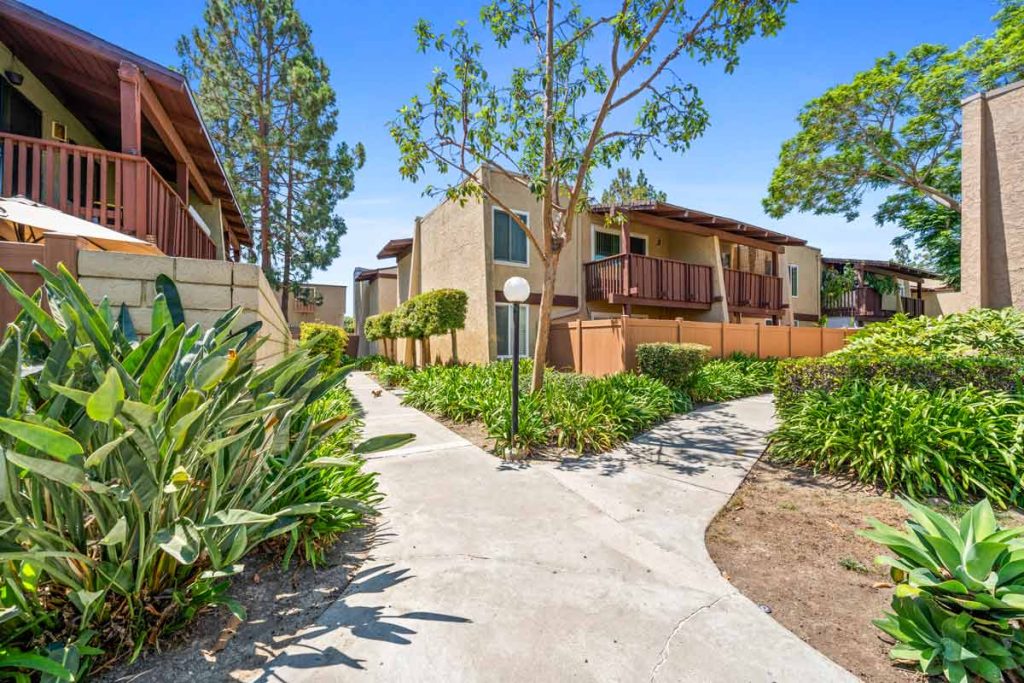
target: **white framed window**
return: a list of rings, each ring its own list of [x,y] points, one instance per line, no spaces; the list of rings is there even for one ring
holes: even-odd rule
[[[592,259],[597,260],[621,254],[621,232],[592,226]],[[644,235],[630,235],[630,253],[644,256],[648,255],[648,237]]]
[[[529,243],[526,234],[516,221],[512,219],[508,213],[498,207],[493,207],[492,216],[493,248],[493,258],[495,262],[523,266],[529,265]],[[515,212],[524,224],[529,225],[529,216],[527,212]]]
[[[797,298],[799,294],[799,266],[794,264],[789,264],[788,268],[790,295],[791,298]]]
[[[496,334],[497,341],[496,354],[499,359],[511,358],[512,352],[512,342],[514,331],[512,304],[506,303],[496,303],[495,308]],[[520,357],[532,355],[532,351],[529,346],[529,305],[520,304],[519,347]]]
[[[898,280],[898,286],[899,296],[903,297],[907,297],[907,282],[903,280]]]

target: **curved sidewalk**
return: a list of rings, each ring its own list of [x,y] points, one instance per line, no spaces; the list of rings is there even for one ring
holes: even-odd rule
[[[375,382],[358,373],[349,383],[366,412],[366,436],[409,430],[420,438],[401,450],[379,454],[370,462],[387,496],[382,516],[381,540],[342,597],[267,668],[261,680],[272,681],[802,681],[852,681],[856,679],[775,622],[724,580],[704,548],[704,529],[761,453],[773,419],[770,399],[757,397],[701,409],[672,420],[606,456],[559,463],[504,464],[386,392],[374,398]]]

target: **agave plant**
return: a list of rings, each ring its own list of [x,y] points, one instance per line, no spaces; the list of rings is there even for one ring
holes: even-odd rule
[[[1001,529],[987,499],[975,505],[956,524],[940,514],[914,501],[902,500],[911,517],[904,532],[871,519],[873,530],[862,532],[862,536],[888,547],[897,557],[881,557],[876,561],[889,566],[896,586],[892,604],[893,612],[873,623],[898,642],[890,653],[894,659],[914,663],[927,675],[944,675],[949,681],[966,682],[973,676],[994,683],[1004,680],[1004,674],[1018,676],[1024,667],[1024,633],[1021,628],[1024,608],[1024,527]]]
[[[0,644],[16,655],[47,640],[72,643],[93,626],[109,660],[132,654],[204,605],[222,604],[242,617],[244,609],[226,596],[224,578],[240,570],[240,561],[258,544],[291,531],[320,510],[343,507],[369,512],[359,500],[344,496],[310,501],[294,494],[310,470],[351,465],[344,453],[325,455],[311,447],[346,423],[340,416],[319,420],[307,407],[342,381],[347,368],[324,377],[319,372],[323,358],[300,349],[268,368],[256,365],[258,323],[235,330],[240,310],[227,311],[209,330],[186,326],[174,284],[165,277],[158,278],[150,336],[138,341],[124,307],[116,319],[107,300],[96,306],[63,266],[55,273],[37,266],[43,278],[48,310],[43,308],[41,292],[29,296],[2,270],[0,280],[23,310],[0,342],[0,590]],[[362,445],[363,452],[394,446],[412,438],[398,434]]]

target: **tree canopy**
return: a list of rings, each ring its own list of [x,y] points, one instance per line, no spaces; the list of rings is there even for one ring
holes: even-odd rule
[[[423,97],[413,97],[390,126],[399,149],[401,176],[416,182],[430,169],[442,179],[440,186],[428,186],[426,192],[459,201],[482,198],[504,209],[524,232],[544,270],[534,361],[533,388],[542,385],[557,267],[562,250],[572,239],[577,216],[587,209],[593,169],[611,166],[626,155],[638,159],[650,152],[683,152],[707,128],[709,116],[695,83],[682,77],[678,63],[686,59],[700,65],[719,64],[729,73],[738,65],[740,47],[755,35],[769,36],[781,29],[790,0],[692,0],[666,3],[650,0],[581,3],[550,0],[495,0],[482,6],[480,19],[494,46],[514,64],[506,77],[493,78],[507,69],[490,69],[483,46],[464,21],[445,34],[422,19],[415,28],[419,49],[436,55],[438,61]],[[532,229],[487,185],[485,174],[496,174],[529,190],[537,200],[542,220]]]
[[[992,37],[974,39],[956,49],[934,44],[918,45],[902,56],[891,53],[877,60],[873,67],[855,75],[851,81],[834,87],[804,106],[798,117],[800,131],[784,143],[764,201],[766,211],[776,219],[792,211],[842,215],[849,221],[858,218],[865,195],[876,190],[888,193],[874,216],[877,223],[895,223],[904,230],[895,246],[916,249],[921,260],[955,284],[959,282],[961,100],[969,94],[1021,78],[1024,73],[1024,0],[1005,0],[995,19],[997,27]]]
[[[183,72],[196,87],[197,99],[248,224],[253,228],[258,256],[253,254],[271,283],[283,285],[283,308],[287,312],[287,296],[293,282],[306,280],[313,270],[326,267],[338,254],[338,241],[345,231],[344,221],[334,213],[337,202],[352,192],[355,170],[362,166],[364,149],[331,142],[337,131],[336,95],[329,84],[329,70],[313,49],[311,30],[298,13],[293,0],[207,0],[202,24],[177,41]]]
[[[635,181],[632,176],[631,170],[627,168],[619,168],[614,179],[610,182],[608,187],[602,193],[600,203],[604,205],[617,206],[649,202],[663,202],[667,200],[667,194],[653,187],[642,169],[638,171]]]

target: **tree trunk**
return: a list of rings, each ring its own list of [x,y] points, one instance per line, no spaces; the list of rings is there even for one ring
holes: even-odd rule
[[[294,159],[289,151],[289,165],[286,196],[286,212],[284,230],[283,259],[281,291],[281,307],[286,323],[289,322],[289,300],[291,281],[291,273],[290,275],[292,247],[291,239],[292,227],[292,212],[294,197]]]
[[[535,392],[542,388],[544,380],[544,371],[546,364],[551,318],[560,250],[553,250],[545,265],[543,285],[538,315],[536,343],[534,353],[534,364],[531,385],[531,392]]]
[[[428,337],[423,337],[424,359],[424,365],[427,366],[431,365],[433,361],[431,353],[430,338]]]
[[[458,355],[457,342],[456,329],[450,330],[451,340],[451,347],[452,353],[451,360],[453,365],[458,365]]]

